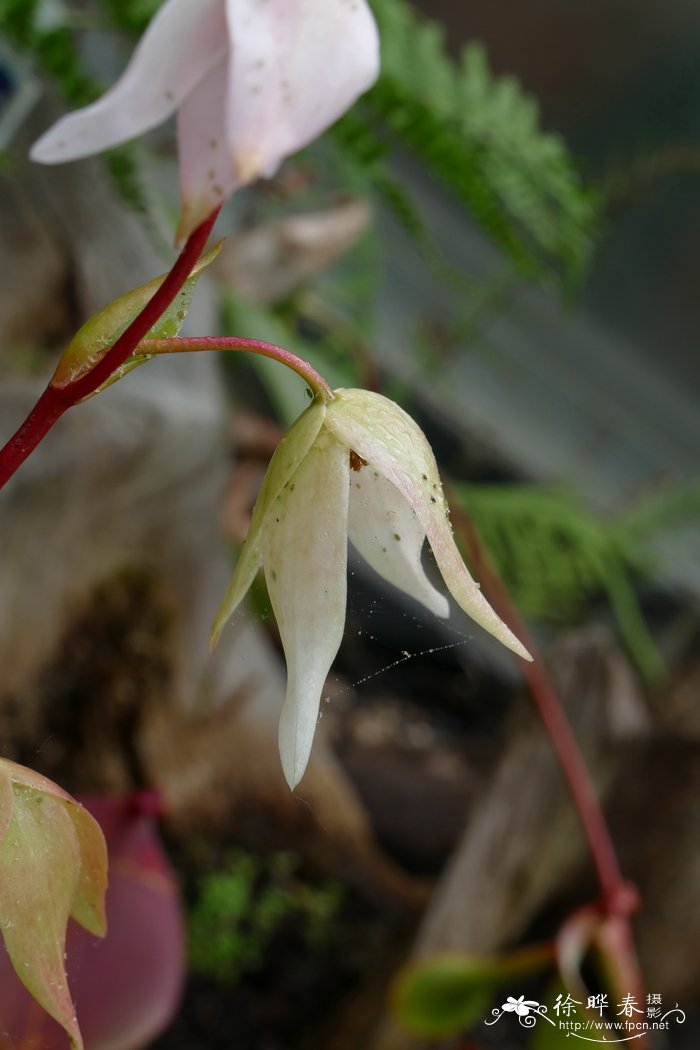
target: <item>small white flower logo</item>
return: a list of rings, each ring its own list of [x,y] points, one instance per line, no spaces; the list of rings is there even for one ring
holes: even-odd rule
[[[530,1000],[525,1000],[524,996],[520,996],[517,1000],[509,995],[506,1002],[502,1005],[501,1009],[505,1012],[513,1012],[522,1017],[529,1015],[532,1010],[537,1010],[540,1004],[538,1002]]]

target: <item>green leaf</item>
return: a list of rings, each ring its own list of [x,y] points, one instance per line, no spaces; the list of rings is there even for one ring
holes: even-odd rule
[[[481,45],[472,42],[457,62],[446,50],[442,26],[419,15],[406,0],[375,0],[373,7],[379,25],[382,44],[382,71],[377,84],[333,132],[336,140],[364,164],[375,181],[386,181],[388,148],[396,142],[409,146],[481,225],[521,273],[544,280],[554,278],[570,288],[577,287],[589,262],[599,222],[599,202],[591,189],[585,186],[562,139],[540,129],[536,102],[527,96],[514,78],[493,76]]]
[[[104,900],[107,878],[107,854],[103,835],[96,821],[69,795],[42,775],[7,760],[0,760],[0,925],[8,954],[18,976],[38,1003],[65,1029],[74,1048],[82,1049],[82,1041],[65,975],[65,942],[68,919],[71,915],[96,936],[105,933]]]
[[[12,819],[14,804],[14,795],[10,778],[6,771],[0,766],[0,842],[2,841],[10,825]]]
[[[81,864],[78,881],[71,909],[71,917],[95,936],[103,937],[107,931],[105,912],[105,894],[107,886],[107,852],[103,834],[95,819],[83,806],[72,800],[67,805],[79,843]]]
[[[58,364],[51,382],[52,386],[62,388],[78,380],[92,370],[97,363],[108,351],[155,294],[169,274],[164,274],[118,298],[89,319],[79,330],[70,342]],[[167,309],[142,342],[152,339],[173,338],[179,333],[189,308],[196,283],[203,270],[214,260],[220,248],[220,243],[198,261],[190,276]],[[149,358],[144,353],[131,358],[99,389],[101,390]]]
[[[16,973],[35,999],[67,1031],[73,1047],[82,1048],[82,1041],[65,975],[64,961],[66,928],[77,886],[80,868],[80,845],[71,818],[63,802],[34,790],[15,786],[13,819],[0,845],[0,913],[5,944]]]
[[[456,1034],[483,1019],[502,976],[492,960],[464,954],[445,954],[415,965],[399,974],[391,992],[391,1008],[396,1021],[411,1033],[424,1036],[445,1036]]]

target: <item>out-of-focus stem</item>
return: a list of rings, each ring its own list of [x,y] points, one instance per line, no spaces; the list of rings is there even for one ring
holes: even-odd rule
[[[546,729],[584,829],[604,899],[606,912],[613,914],[618,910],[617,900],[626,884],[622,877],[608,828],[587,768],[544,663],[527,628],[483,547],[469,517],[451,500],[452,511],[455,527],[495,610],[533,656],[532,663],[522,662],[519,667],[528,685],[538,713]]]

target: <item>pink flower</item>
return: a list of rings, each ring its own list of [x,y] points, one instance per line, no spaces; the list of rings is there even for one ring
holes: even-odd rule
[[[182,209],[178,238],[183,239],[241,185],[274,173],[285,158],[305,146],[337,119],[377,78],[379,63],[377,27],[365,0],[167,0],[153,19],[119,81],[97,102],[58,121],[32,148],[31,158],[42,163],[58,163],[84,157],[121,144],[152,128],[177,111]]]

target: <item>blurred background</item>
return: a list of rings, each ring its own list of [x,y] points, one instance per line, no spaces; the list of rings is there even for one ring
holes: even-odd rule
[[[491,1],[375,0],[384,53],[381,82],[324,139],[227,205],[216,231],[228,239],[193,303],[187,331],[267,338],[305,356],[336,386],[368,386],[400,401],[425,428],[447,480],[458,542],[475,532],[537,640],[603,800],[624,873],[639,887],[644,904],[634,923],[647,994],[683,1008],[685,1020],[651,1036],[651,1050],[696,1048],[700,1030],[700,782],[699,749],[700,442],[697,280],[700,225],[700,9],[688,0]],[[275,729],[285,680],[280,646],[262,578],[210,659],[207,636],[270,454],[307,401],[303,383],[268,361],[184,359],[155,361],[66,417],[0,497],[0,752],[47,774],[71,791],[120,799],[153,789],[161,805],[129,812],[149,829],[135,869],[150,872],[154,848],[169,901],[177,886],[182,912],[133,935],[130,949],[175,973],[166,991],[124,999],[108,1040],[79,995],[91,963],[68,959],[79,1012],[91,1015],[87,1049],[386,1050],[557,1050],[567,1033],[485,1021],[508,995],[552,1005],[559,993],[582,999],[580,977],[556,969],[551,943],[568,919],[598,894],[584,839],[521,674],[507,655],[457,612],[444,624],[391,590],[352,555],[346,636],[326,689],[313,762],[294,796],[282,781]],[[7,437],[20,424],[77,326],[109,300],[172,265],[178,171],[171,125],[104,158],[44,170],[26,162],[27,146],[66,108],[86,103],[116,77],[158,2],[0,0],[0,273],[0,420]],[[616,997],[632,991],[584,946],[579,963],[587,991]],[[106,986],[142,981],[125,946],[101,945]],[[0,1015],[8,1047],[67,1045],[50,1027],[38,1044]],[[173,1019],[173,987],[185,989]]]

